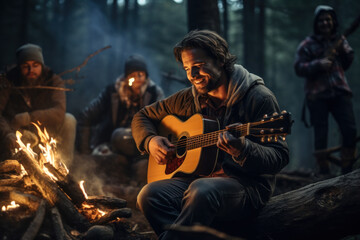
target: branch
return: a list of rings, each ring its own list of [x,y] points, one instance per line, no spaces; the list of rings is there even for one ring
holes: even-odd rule
[[[86,58],[82,64],[69,70],[67,70],[57,75],[60,76],[61,76],[68,73],[72,72],[76,70],[77,72],[81,71],[79,70],[86,65],[89,59],[101,52],[109,48],[111,48],[111,46],[109,45],[107,46],[102,48],[91,54]]]
[[[19,87],[11,87],[14,89],[49,89],[53,90],[68,91],[73,91],[73,89],[65,88],[58,87],[46,86],[21,86]]]

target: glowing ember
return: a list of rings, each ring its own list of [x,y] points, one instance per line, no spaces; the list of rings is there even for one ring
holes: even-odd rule
[[[84,180],[81,180],[79,183],[81,189],[84,195],[85,199],[88,199],[88,196],[85,190],[84,185]]]
[[[10,209],[14,209],[18,207],[20,207],[20,205],[15,203],[15,201],[11,201],[11,205],[3,206],[2,207],[2,211],[8,211]]]
[[[127,81],[129,81],[129,86],[133,86],[132,85],[135,80],[135,78],[131,78]]]

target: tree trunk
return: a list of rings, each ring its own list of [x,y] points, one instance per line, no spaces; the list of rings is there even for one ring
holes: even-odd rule
[[[218,0],[198,0],[194,1],[188,0],[187,3],[188,28],[189,31],[196,29],[205,29],[214,31],[221,34],[220,21],[220,16],[218,6]]]

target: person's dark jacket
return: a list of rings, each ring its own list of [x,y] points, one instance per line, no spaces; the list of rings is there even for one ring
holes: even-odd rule
[[[124,97],[125,91],[120,91],[123,96],[119,96],[119,88],[122,88],[116,84],[111,84],[105,87],[105,89],[83,110],[78,118],[78,148],[81,153],[89,153],[97,146],[104,143],[109,143],[113,132],[115,129],[120,127],[129,128],[130,126],[133,115],[142,107],[163,98],[163,92],[158,86],[149,79],[149,83],[141,97],[141,104],[138,106],[133,106],[128,102],[126,97]],[[122,79],[120,77],[117,82]]]
[[[11,129],[10,124],[16,114],[25,112],[29,113],[31,122],[38,123],[38,122],[46,128],[49,133],[54,134],[60,129],[64,120],[66,108],[66,99],[65,92],[61,90],[38,88],[18,89],[18,87],[27,87],[20,75],[20,71],[18,67],[14,67],[7,72],[4,78],[1,79],[0,96],[0,137],[2,138],[8,134],[18,129]],[[43,70],[42,74],[36,83],[33,83],[32,86],[40,86],[47,87],[64,88],[64,81],[57,75],[47,66],[43,66]],[[26,101],[24,97],[25,95],[29,97],[30,106]]]
[[[240,163],[234,161],[232,157],[226,153],[222,164],[223,171],[229,176],[236,178],[243,183],[249,193],[255,208],[263,206],[269,199],[275,187],[275,174],[279,172],[289,161],[287,143],[281,140],[277,142],[266,142],[262,143],[260,139],[251,136],[247,137],[245,146]],[[229,84],[227,106],[223,126],[239,122],[243,123],[260,121],[265,114],[272,114],[280,111],[276,98],[270,90],[266,88],[262,79],[250,73],[239,65],[235,65],[235,71],[231,77]],[[142,152],[149,153],[148,144],[152,137],[157,135],[157,127],[162,119],[168,115],[174,115],[183,120],[187,119],[196,113],[201,113],[201,109],[198,98],[199,97],[193,86],[182,90],[161,101],[155,103],[140,110],[134,117],[132,123],[132,132],[138,148]]]
[[[297,49],[294,65],[295,71],[298,76],[306,78],[304,89],[307,97],[311,99],[320,98],[328,98],[340,95],[352,95],[352,92],[349,86],[344,72],[351,66],[354,58],[354,51],[349,44],[346,38],[337,33],[337,18],[334,11],[320,6],[315,13],[314,20],[314,34],[305,38],[299,45]],[[324,10],[333,16],[334,27],[332,36],[328,39],[325,38],[318,32],[316,23],[319,16]],[[329,56],[325,56],[326,51],[337,43],[339,40],[341,43],[336,49],[337,53],[333,59],[333,63],[330,70],[327,71],[323,69],[320,63],[321,59]]]

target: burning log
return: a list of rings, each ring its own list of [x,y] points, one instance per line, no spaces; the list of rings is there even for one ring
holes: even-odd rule
[[[86,200],[84,195],[78,184],[74,179],[70,173],[65,176],[57,170],[54,166],[49,163],[44,163],[45,166],[49,171],[52,174],[58,179],[56,182],[66,194],[70,197],[72,201],[77,207],[81,207],[81,204]]]
[[[22,173],[21,172],[21,167],[20,163],[16,160],[6,160],[2,162],[0,162],[0,173],[4,173],[15,172],[18,174]]]
[[[21,240],[31,240],[35,238],[43,222],[45,216],[46,208],[46,200],[43,199],[40,204],[37,211],[33,221],[31,223],[22,237]]]
[[[40,202],[41,201],[39,197],[30,194],[26,194],[19,191],[11,191],[9,197],[10,199],[15,201],[19,204],[21,204],[26,206],[31,210],[36,211],[34,210],[38,209]]]
[[[0,186],[23,186],[23,178],[20,176],[13,175],[9,175],[7,176],[2,176],[6,179],[0,179]]]
[[[104,208],[111,209],[122,208],[126,207],[127,203],[127,201],[123,199],[111,197],[103,196],[90,196],[87,198],[85,202],[88,204],[91,204],[99,208]]]
[[[127,218],[131,217],[132,213],[130,208],[124,208],[120,209],[114,210],[106,214],[96,221],[92,224],[99,225],[105,224],[107,223],[118,218]]]
[[[51,206],[55,205],[60,209],[67,221],[73,225],[77,228],[84,230],[91,226],[90,224],[84,216],[80,214],[68,197],[64,193],[58,186],[55,182],[51,181],[43,172],[34,158],[31,157],[28,153],[23,151],[20,151],[13,156],[22,164],[27,172],[31,179],[38,188],[43,197],[48,200]]]

